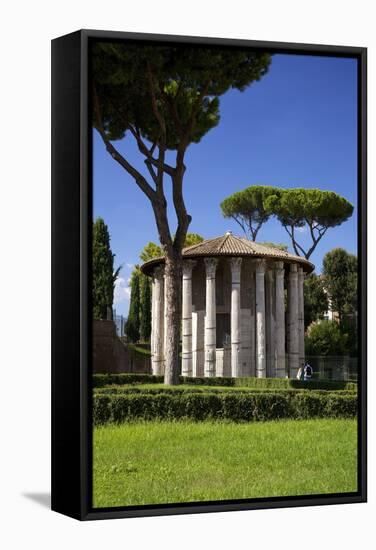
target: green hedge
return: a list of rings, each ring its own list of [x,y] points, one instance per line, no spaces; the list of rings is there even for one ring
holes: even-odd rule
[[[340,390],[357,391],[357,384],[353,382],[336,381],[328,380],[321,380],[301,381],[296,379],[280,378],[258,378],[254,377],[234,378],[197,378],[181,377],[181,381],[186,384],[199,385],[245,387],[264,389],[287,389],[330,390]]]
[[[132,374],[125,373],[121,374],[93,374],[93,388],[99,388],[108,385],[142,384],[163,383],[164,381],[164,377],[145,374]]]
[[[95,394],[107,395],[132,394],[155,395],[163,393],[172,393],[176,395],[190,393],[222,393],[226,392],[245,393],[253,393],[257,394],[262,393],[268,393],[272,394],[279,393],[288,393],[292,394],[297,393],[312,393],[306,389],[300,389],[290,388],[286,389],[272,388],[240,388],[238,389],[218,387],[209,387],[199,386],[195,387],[187,386],[165,386],[153,388],[138,386],[127,385],[123,386],[109,385],[104,387],[94,388]],[[344,390],[314,390],[316,394],[323,394],[334,393],[337,395],[353,395],[354,391]]]
[[[252,393],[248,392],[208,393],[180,393],[166,392],[154,395],[148,394],[95,394],[93,402],[93,419],[95,424],[102,424],[108,422],[119,423],[130,420],[171,420],[188,419],[198,421],[210,419],[215,420],[229,420],[238,422],[251,421],[261,421],[281,419],[306,419],[314,417],[355,417],[357,412],[357,395],[318,394],[311,392]]]
[[[304,389],[315,390],[319,389],[326,390],[340,390],[357,391],[357,382],[347,382],[327,380],[322,380],[300,381],[295,379],[277,378],[257,378],[253,377],[241,378],[219,378],[221,377],[206,378],[180,377],[180,382],[191,385],[242,387],[246,387],[264,389]],[[163,383],[163,376],[158,376],[143,374],[95,374],[93,377],[93,386],[96,388],[108,385],[142,384]]]

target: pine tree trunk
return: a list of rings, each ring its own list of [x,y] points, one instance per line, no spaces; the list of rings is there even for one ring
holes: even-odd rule
[[[180,254],[175,254],[171,257],[167,256],[165,265],[166,305],[166,334],[165,341],[166,345],[165,356],[165,367],[164,382],[168,385],[174,385],[179,384],[180,365],[179,348],[180,333],[181,313],[181,290],[182,262]]]

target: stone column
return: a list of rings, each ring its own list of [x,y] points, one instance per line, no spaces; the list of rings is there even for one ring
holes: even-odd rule
[[[298,322],[299,344],[299,366],[304,367],[305,359],[305,350],[304,333],[305,335],[304,326],[304,273],[303,268],[298,268]]]
[[[256,260],[256,272],[255,276],[256,280],[256,352],[256,376],[259,378],[266,378],[265,338],[265,260]]]
[[[163,375],[164,369],[164,299],[164,266],[160,266],[154,269],[153,298],[153,309],[154,313],[153,318],[153,335],[152,339],[153,343],[152,358],[152,371],[154,375]]]
[[[163,353],[164,367],[165,365],[166,358],[165,355],[167,347],[167,288],[166,279],[164,276],[164,302],[163,300],[164,305],[162,323],[163,321]]]
[[[289,371],[289,378],[295,378],[299,367],[299,333],[298,329],[299,325],[298,320],[298,279],[297,264],[290,264],[290,269],[288,285],[288,312],[289,328],[288,349]]]
[[[276,378],[284,378],[286,374],[285,343],[285,311],[284,288],[284,266],[283,262],[275,262],[275,349],[276,353],[275,374]]]
[[[199,311],[192,311],[192,377],[204,377],[204,358],[205,354],[204,350],[205,328],[205,313],[204,309]]]
[[[183,273],[182,280],[182,376],[192,376],[192,270],[196,262],[191,260],[184,260],[182,269]]]
[[[255,302],[256,299],[255,294],[255,273],[256,272],[252,271],[251,276],[252,278],[250,292],[250,298],[249,302],[250,306],[250,364],[250,376],[256,376],[256,332],[255,327],[256,323]]]
[[[151,289],[151,327],[150,346],[151,354],[153,357],[154,351],[154,347],[155,319],[155,288],[154,275],[152,276]]]
[[[275,305],[274,270],[270,268],[266,272],[265,303],[266,331],[266,373],[267,377],[275,377]]]
[[[204,344],[205,350],[205,362],[204,373],[205,377],[214,377],[216,373],[215,371],[216,357],[216,300],[215,277],[217,262],[217,258],[206,258],[204,259],[206,270],[206,303],[205,326],[205,340]]]
[[[242,258],[231,258],[230,262],[232,279],[231,302],[231,377],[240,377],[242,374],[241,370],[240,351],[241,346],[240,337],[240,317],[241,313],[240,308],[240,290],[241,266]]]

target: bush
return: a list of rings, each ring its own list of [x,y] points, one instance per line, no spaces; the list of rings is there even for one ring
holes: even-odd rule
[[[234,386],[239,387],[249,387],[261,389],[288,389],[292,388],[296,389],[317,390],[342,390],[357,391],[357,384],[342,381],[326,380],[317,380],[303,381],[291,378],[261,378],[249,377],[247,378],[234,378]]]
[[[105,395],[99,396],[94,396],[93,401],[93,409],[92,407],[93,415],[93,419],[95,424],[101,424],[106,423],[113,420],[113,408],[114,400],[112,397]]]
[[[186,377],[180,376],[180,382],[185,384],[194,385],[217,386],[236,386],[235,381],[238,379],[227,377],[209,377],[211,378],[203,377]]]
[[[305,346],[306,354],[313,356],[319,355],[324,356],[336,356],[345,355],[347,348],[347,335],[342,333],[338,322],[325,320],[311,326],[305,339]]]
[[[253,377],[241,378],[219,378],[221,377],[206,378],[180,377],[180,383],[200,386],[235,387],[244,387],[258,389],[305,389],[309,390],[313,389],[332,390],[343,390],[356,391],[357,387],[357,383],[353,382],[349,382],[326,380],[320,380],[302,381],[294,379],[278,378],[257,378]],[[145,374],[93,374],[93,387],[98,388],[110,385],[143,384],[161,384],[164,380],[163,376],[157,376]]]
[[[93,387],[97,388],[113,384],[119,385],[130,384],[142,384],[163,383],[165,377],[145,374],[136,374],[123,373],[119,374],[93,374]]]
[[[244,393],[249,394],[251,393],[256,394],[264,393],[273,394],[279,394],[309,393],[309,390],[292,388],[285,389],[273,388],[257,388],[223,389],[223,387],[207,387],[167,386],[152,388],[128,385],[124,386],[111,385],[106,387],[95,388],[94,391],[97,394],[107,395],[132,394],[155,395],[165,393],[171,393],[175,395],[182,394],[222,393],[226,392],[227,394],[232,393],[240,394]],[[336,395],[351,395],[355,392],[347,390],[335,390]],[[315,394],[326,394],[334,390],[319,390],[315,390]]]
[[[306,419],[314,417],[356,417],[358,403],[356,394],[340,395],[331,393],[299,392],[260,392],[256,393],[248,392],[204,392],[200,393],[184,392],[180,393],[170,392],[155,394],[104,394],[98,393],[94,394],[93,420],[95,424],[103,424],[109,422],[119,423],[130,420],[169,420],[190,419],[196,421],[200,421],[209,419],[241,422],[275,420],[284,418],[297,419]]]

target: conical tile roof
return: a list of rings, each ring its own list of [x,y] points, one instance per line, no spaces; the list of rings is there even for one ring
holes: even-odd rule
[[[287,252],[271,246],[262,245],[244,238],[233,235],[230,231],[225,234],[185,248],[183,250],[183,258],[215,257],[228,256],[252,257],[256,258],[273,259],[291,263],[295,262],[300,263],[305,272],[312,272],[315,266],[304,258],[293,255]],[[141,266],[142,271],[147,274],[150,274],[152,268],[159,264],[164,263],[164,257],[159,257],[148,261]]]

